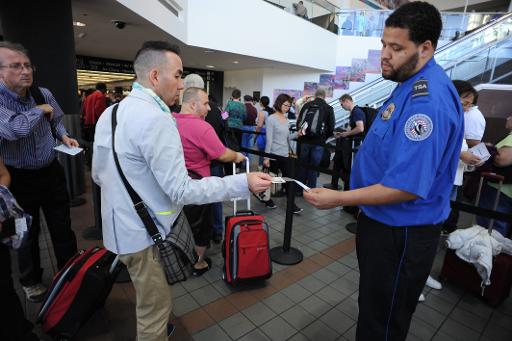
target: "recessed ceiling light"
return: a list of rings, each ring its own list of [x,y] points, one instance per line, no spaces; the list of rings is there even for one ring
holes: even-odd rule
[[[73,21],[73,25],[78,27],[82,27],[86,26],[86,24],[82,22],[78,21]]]
[[[239,64],[239,61],[235,61],[237,60],[233,61],[234,64]]]
[[[204,53],[213,53],[216,51],[210,50],[204,50]]]
[[[211,65],[206,65],[207,68],[215,68],[215,66]]]

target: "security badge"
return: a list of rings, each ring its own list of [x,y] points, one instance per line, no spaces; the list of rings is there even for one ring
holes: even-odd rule
[[[381,116],[382,120],[386,121],[390,119],[395,109],[395,107],[394,103],[390,103],[382,113]]]
[[[420,96],[426,96],[429,94],[428,85],[428,81],[425,79],[418,79],[413,85],[413,92],[412,97],[414,98]]]
[[[405,125],[404,130],[406,136],[409,140],[414,141],[422,141],[428,138],[431,134],[433,130],[433,123],[430,117],[424,114],[415,114],[408,119]]]

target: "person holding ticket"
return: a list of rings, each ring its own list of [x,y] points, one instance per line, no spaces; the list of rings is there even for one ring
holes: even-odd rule
[[[54,248],[58,269],[62,268],[77,251],[76,237],[71,227],[69,201],[64,170],[57,160],[54,149],[57,139],[69,147],[78,147],[78,142],[70,137],[61,121],[64,114],[49,89],[32,87],[34,68],[25,49],[21,45],[8,42],[0,42],[0,154],[3,158],[11,176],[11,191],[20,205],[33,219],[32,227],[29,233],[27,241],[17,252],[20,281],[28,301],[38,302],[44,298],[47,289],[41,284],[43,270],[40,264],[40,253],[38,240],[40,228],[39,211],[43,210]]]
[[[304,199],[318,208],[325,209],[340,206],[359,206],[358,225],[356,240],[357,259],[360,271],[359,292],[359,313],[355,340],[405,340],[417,303],[430,271],[437,249],[442,223],[450,212],[450,195],[458,163],[464,131],[464,113],[459,97],[451,81],[433,57],[442,27],[441,15],[435,7],[427,2],[418,1],[405,4],[393,12],[386,20],[382,38],[381,63],[383,78],[399,83],[391,95],[383,104],[355,158],[349,191],[340,192],[323,188],[314,188],[304,192]]]

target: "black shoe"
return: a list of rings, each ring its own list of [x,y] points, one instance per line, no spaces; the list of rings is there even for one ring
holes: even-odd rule
[[[194,266],[192,270],[192,275],[196,277],[202,276],[205,273],[210,270],[212,266],[212,262],[210,258],[206,257],[204,258],[205,262],[209,265],[207,267],[199,269],[196,269]]]
[[[293,209],[293,214],[299,214],[304,211],[303,210],[303,209],[295,205]]]
[[[268,208],[273,209],[277,208],[277,207],[273,201],[274,200],[270,199],[269,200],[265,202],[265,206]]]
[[[214,234],[214,235],[212,239],[215,244],[220,244],[222,241],[222,234]]]

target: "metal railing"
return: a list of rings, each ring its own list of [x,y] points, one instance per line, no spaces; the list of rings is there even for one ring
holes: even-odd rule
[[[448,75],[453,79],[471,80],[480,75],[487,75],[487,79],[481,78],[480,82],[492,83],[505,75],[493,72],[499,66],[511,60],[509,55],[512,44],[512,12],[492,21],[466,35],[439,48],[434,55],[438,64],[446,70]],[[356,90],[350,93],[356,103],[378,107],[388,97],[396,86],[396,83],[380,77]],[[330,103],[335,109],[337,127],[341,125],[347,120],[348,113],[340,109],[339,101],[335,100]]]

